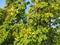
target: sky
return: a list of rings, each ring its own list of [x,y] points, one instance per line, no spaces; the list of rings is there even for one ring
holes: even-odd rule
[[[0,8],[4,8],[5,4],[5,0],[0,0]]]

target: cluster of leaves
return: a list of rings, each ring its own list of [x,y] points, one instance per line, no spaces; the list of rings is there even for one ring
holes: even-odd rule
[[[26,3],[26,0],[6,0],[6,6],[3,11],[3,9],[0,9],[0,45],[60,45],[60,29],[58,24],[58,28],[56,27],[54,28],[51,26],[55,25],[56,26],[58,22],[59,25],[60,21],[59,23],[60,18],[58,18],[60,15],[60,1],[58,0],[32,0],[30,1],[34,4],[33,5],[32,4],[28,10],[29,10],[28,14],[25,13],[26,6],[30,4],[30,3],[28,0]],[[56,21],[50,21],[54,19]]]

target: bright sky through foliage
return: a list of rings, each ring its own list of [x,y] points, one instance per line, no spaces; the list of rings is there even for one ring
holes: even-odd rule
[[[0,8],[3,8],[5,4],[5,0],[0,0]]]

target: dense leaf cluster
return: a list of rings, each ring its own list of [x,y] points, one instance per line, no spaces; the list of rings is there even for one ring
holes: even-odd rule
[[[23,0],[6,0],[6,5],[4,9],[0,9],[0,45],[60,45],[60,0],[29,0],[31,1],[27,0],[29,1]],[[28,14],[25,13],[25,9],[27,12],[26,8],[27,10],[27,5],[29,5],[30,3],[30,8],[28,10]]]

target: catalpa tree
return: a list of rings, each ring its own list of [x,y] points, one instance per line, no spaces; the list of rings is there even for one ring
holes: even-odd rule
[[[6,0],[6,7],[5,5],[4,9],[0,9],[0,45],[60,45],[60,26],[59,28],[60,24],[60,0]],[[29,5],[30,5],[28,9],[27,6]],[[25,12],[28,11],[28,13]],[[27,9],[29,10],[26,10]]]

